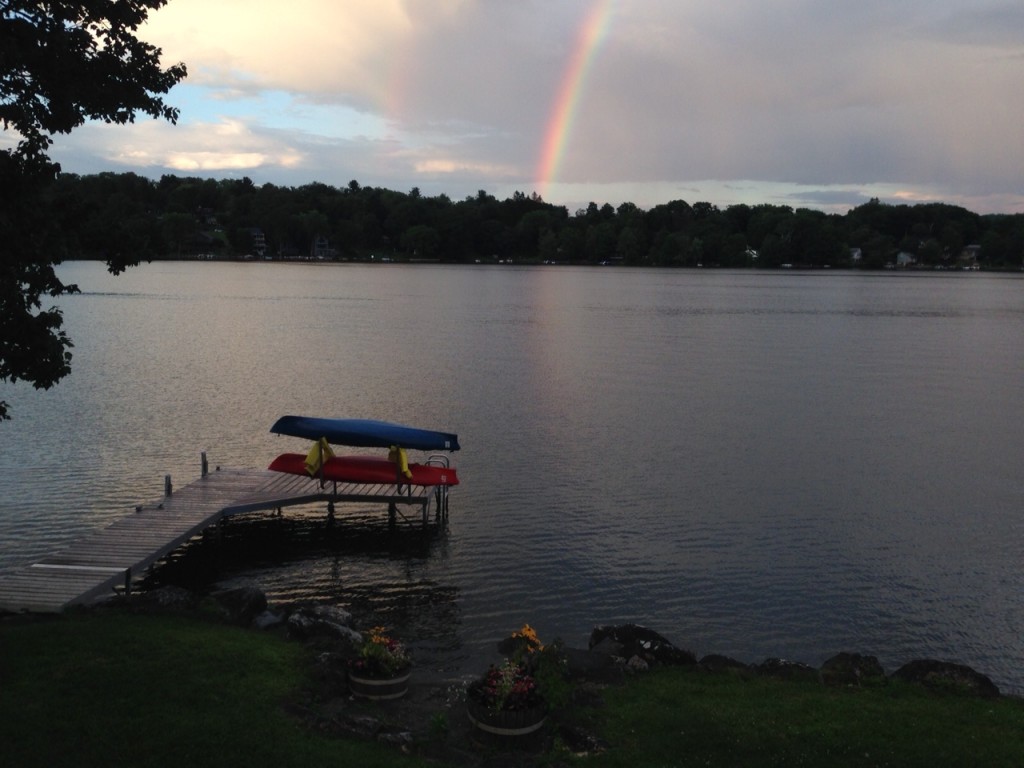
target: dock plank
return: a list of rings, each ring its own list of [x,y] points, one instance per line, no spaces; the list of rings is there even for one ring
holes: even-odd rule
[[[323,486],[315,479],[264,470],[242,469],[220,469],[202,477],[154,503],[137,507],[130,513],[101,530],[89,533],[62,549],[10,573],[0,575],[0,612],[58,612],[70,606],[88,603],[112,594],[115,589],[130,586],[131,579],[142,575],[146,569],[213,525],[232,515],[326,501],[340,503],[361,502],[418,507],[425,524],[434,489],[383,484],[328,483]]]

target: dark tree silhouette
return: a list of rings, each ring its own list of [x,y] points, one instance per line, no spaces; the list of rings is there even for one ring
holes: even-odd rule
[[[132,122],[138,113],[175,122],[179,111],[165,104],[162,97],[187,74],[183,63],[161,68],[159,49],[136,38],[135,33],[151,11],[161,8],[167,0],[84,0],[80,2],[48,2],[44,0],[0,0],[0,124],[16,144],[0,153],[0,381],[26,380],[38,388],[49,388],[70,371],[71,341],[62,329],[62,315],[57,307],[42,308],[42,296],[54,297],[77,290],[73,285],[63,285],[53,270],[69,249],[61,219],[68,214],[54,201],[54,181],[61,168],[47,157],[53,134],[67,134],[90,119],[119,124]],[[116,273],[139,261],[137,251],[119,250],[115,242],[106,257],[110,270]],[[8,404],[0,400],[0,420],[8,418]]]

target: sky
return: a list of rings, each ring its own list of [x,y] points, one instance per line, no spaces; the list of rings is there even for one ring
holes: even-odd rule
[[[459,200],[482,191],[504,200],[518,190],[570,209],[629,202],[646,209],[672,200],[781,205],[844,212],[875,197],[890,203],[946,202],[981,213],[1024,213],[1024,4],[1017,0],[426,0],[171,0],[140,29],[139,37],[161,48],[166,65],[183,60],[190,75],[166,97],[181,113],[176,125],[143,117],[129,127],[90,123],[56,140],[52,155],[69,173],[132,172],[156,178],[162,175],[238,178],[287,186],[319,182],[343,188],[350,182]]]

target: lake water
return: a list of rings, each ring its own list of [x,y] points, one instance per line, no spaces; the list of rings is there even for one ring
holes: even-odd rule
[[[1024,576],[1021,569],[1024,489],[1024,280],[1021,275],[676,271],[555,267],[153,263],[112,278],[97,263],[68,263],[59,272],[83,292],[60,300],[75,348],[72,375],[49,392],[2,384],[0,396],[12,402],[14,420],[0,425],[0,574],[161,496],[165,473],[180,486],[198,477],[201,450],[213,465],[263,467],[280,452],[305,450],[305,443],[267,432],[283,413],[383,419],[457,432],[464,450],[454,456],[462,484],[453,491],[448,530],[431,538],[386,534],[382,509],[357,509],[330,540],[322,535],[323,510],[287,511],[284,527],[266,529],[262,518],[239,524],[236,542],[210,575],[219,586],[256,580],[275,601],[322,600],[349,606],[362,620],[386,623],[415,647],[421,669],[451,677],[479,671],[497,640],[528,621],[542,636],[584,645],[594,625],[624,622],[647,624],[700,656],[713,651],[754,663],[775,655],[816,665],[842,649],[877,655],[889,672],[913,658],[934,657],[970,664],[1010,692],[1024,692]]]

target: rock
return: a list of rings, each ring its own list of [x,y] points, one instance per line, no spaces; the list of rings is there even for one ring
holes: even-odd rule
[[[623,644],[610,637],[605,637],[595,643],[592,635],[589,650],[591,653],[609,658],[622,658],[625,654],[625,649]]]
[[[637,655],[630,657],[626,663],[626,667],[627,671],[634,674],[637,673],[649,671],[649,664],[644,659]]]
[[[823,684],[830,686],[855,686],[859,687],[865,684],[882,683],[886,680],[884,670],[876,657],[852,653],[842,652],[827,660],[821,667],[820,674]]]
[[[311,615],[320,620],[338,626],[351,628],[353,619],[352,614],[346,610],[337,606],[325,605],[316,605],[306,609]]]
[[[289,616],[287,624],[290,633],[299,638],[309,638],[316,635],[327,635],[345,640],[354,646],[362,643],[362,635],[351,628],[352,615],[345,610],[334,606],[315,606],[299,609]]]
[[[345,657],[335,652],[323,652],[318,655],[310,673],[313,680],[318,683],[322,690],[335,694],[348,690],[348,675]]]
[[[621,653],[614,654],[626,658],[638,656],[649,664],[653,662],[668,665],[683,665],[696,664],[696,657],[692,652],[675,647],[670,641],[655,631],[633,624],[597,627],[592,631],[589,646],[592,650],[599,647],[607,647],[607,640],[621,646]]]
[[[359,738],[373,740],[381,728],[381,722],[375,718],[367,716],[341,716],[334,721],[338,731]]]
[[[750,672],[750,665],[727,656],[716,654],[709,654],[700,659],[699,664],[701,668],[710,672]]]
[[[920,684],[932,690],[963,694],[986,698],[994,698],[1000,696],[999,688],[986,676],[965,665],[928,659],[910,661],[893,673],[892,678],[908,682]]]
[[[230,622],[242,625],[249,625],[255,617],[267,609],[267,600],[264,592],[253,584],[214,593],[212,597]]]
[[[146,609],[175,612],[182,612],[194,609],[198,602],[197,598],[192,592],[180,587],[168,585],[144,593],[132,599]]]
[[[559,728],[559,735],[568,750],[578,757],[582,757],[606,752],[609,748],[608,742],[577,726],[565,725]]]
[[[414,739],[413,735],[410,731],[390,728],[384,728],[379,731],[376,736],[376,742],[399,747],[409,747],[414,743]]]
[[[283,615],[269,610],[265,610],[254,618],[252,622],[253,628],[261,630],[269,629],[281,625],[286,620]]]
[[[785,660],[777,658],[768,658],[761,664],[754,667],[758,674],[767,677],[792,681],[815,681],[819,679],[817,670],[804,663]]]

